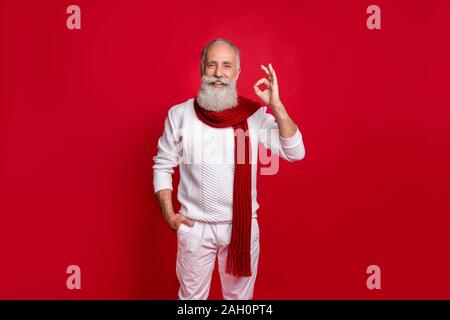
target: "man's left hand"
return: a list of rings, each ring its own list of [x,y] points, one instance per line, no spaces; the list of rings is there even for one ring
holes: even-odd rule
[[[258,80],[254,85],[254,89],[255,93],[261,100],[265,104],[273,108],[277,108],[283,106],[279,97],[279,91],[277,77],[275,71],[269,62],[268,68],[261,64],[261,67],[264,71],[269,77],[269,79],[265,78],[265,77]],[[258,88],[262,84],[264,84],[266,88],[263,92]]]

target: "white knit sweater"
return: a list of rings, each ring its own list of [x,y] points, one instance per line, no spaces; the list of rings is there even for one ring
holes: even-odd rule
[[[180,168],[180,182],[178,188],[178,199],[181,205],[179,212],[189,218],[209,222],[231,222],[232,218],[233,189],[234,177],[234,131],[233,127],[221,128],[213,128],[203,123],[197,118],[193,104],[194,99],[190,99],[185,102],[174,106],[169,111],[164,126],[164,131],[158,142],[158,154],[154,157],[153,174],[154,192],[164,189],[172,189],[172,175],[176,166]],[[271,149],[272,153],[271,160],[265,167],[270,167],[271,174],[275,174],[277,170],[277,155],[288,161],[302,160],[306,154],[301,134],[298,128],[294,136],[285,139],[279,135],[278,125],[272,115],[266,112],[267,107],[262,107],[247,119],[250,134],[252,161],[252,207],[253,217],[257,216],[258,203],[256,186],[258,145]]]

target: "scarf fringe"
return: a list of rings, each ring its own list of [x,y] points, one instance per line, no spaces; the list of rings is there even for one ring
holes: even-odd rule
[[[252,275],[251,270],[251,258],[249,253],[243,252],[232,252],[229,250],[227,255],[226,272],[233,275],[237,277],[248,277]]]

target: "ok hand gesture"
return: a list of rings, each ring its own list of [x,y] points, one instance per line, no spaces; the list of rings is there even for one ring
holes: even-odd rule
[[[273,108],[276,108],[282,105],[279,96],[279,91],[277,77],[275,71],[269,62],[268,68],[263,65],[261,67],[270,79],[265,78],[265,77],[258,80],[254,85],[254,89],[255,93],[261,100],[264,104],[269,106]],[[261,91],[259,87],[262,84],[264,84],[266,88],[264,91]]]

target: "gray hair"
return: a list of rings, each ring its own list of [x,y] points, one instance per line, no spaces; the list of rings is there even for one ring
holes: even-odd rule
[[[238,48],[230,41],[226,39],[220,38],[209,41],[203,49],[201,54],[201,58],[200,73],[203,74],[205,63],[207,51],[211,46],[217,43],[224,43],[230,46],[234,51],[236,55],[237,59],[236,69],[239,70],[240,68],[240,52]]]

